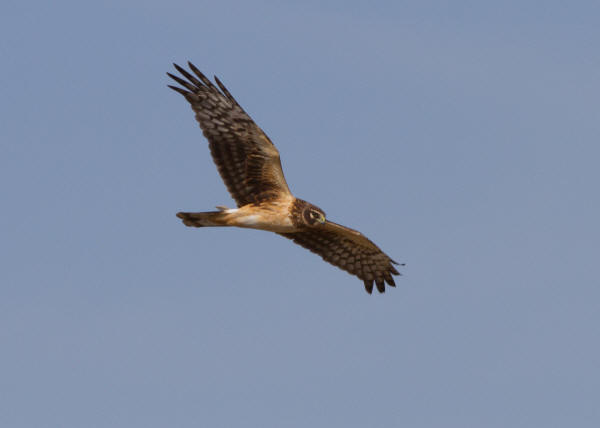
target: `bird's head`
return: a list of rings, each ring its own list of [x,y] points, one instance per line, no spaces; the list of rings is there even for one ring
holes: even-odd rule
[[[314,226],[325,223],[326,219],[325,212],[319,208],[311,204],[307,204],[302,213],[302,216],[305,223],[310,226]]]

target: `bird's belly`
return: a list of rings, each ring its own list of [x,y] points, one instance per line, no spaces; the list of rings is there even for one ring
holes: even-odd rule
[[[230,224],[234,226],[245,228],[250,228],[275,232],[283,233],[296,231],[296,229],[289,218],[290,217],[273,214],[269,212],[255,213],[249,213],[239,212],[243,210],[228,210],[232,215],[230,218]]]

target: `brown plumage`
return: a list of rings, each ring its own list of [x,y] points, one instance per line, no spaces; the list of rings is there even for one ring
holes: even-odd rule
[[[215,77],[218,88],[192,64],[188,63],[193,74],[174,63],[174,66],[185,79],[172,74],[166,73],[184,88],[168,85],[184,96],[191,106],[206,138],[214,161],[225,184],[237,205],[237,209],[218,207],[220,211],[193,213],[177,213],[185,225],[193,227],[222,226],[233,226],[265,230],[275,232],[319,255],[326,261],[362,279],[367,292],[371,293],[375,284],[379,292],[385,292],[384,284],[395,286],[392,275],[400,275],[392,264],[397,264],[361,233],[325,219],[325,213],[319,208],[292,195],[284,178],[278,150],[267,136],[241,107],[221,82]]]

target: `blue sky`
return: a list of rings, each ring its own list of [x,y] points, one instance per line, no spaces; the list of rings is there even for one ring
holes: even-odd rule
[[[0,261],[0,407],[1,427],[186,427],[191,426],[466,427],[595,427],[600,425],[600,290],[597,270],[599,250],[600,68],[598,2],[268,2],[138,2],[7,2],[0,5],[0,118]],[[185,100],[166,88],[171,64],[191,60],[208,75],[216,74],[277,145],[291,191],[323,208],[332,220],[360,230],[406,266],[396,288],[383,295],[366,295],[361,282],[277,235],[248,230],[185,228],[174,215],[178,210],[200,211],[233,204],[213,165],[206,144]]]

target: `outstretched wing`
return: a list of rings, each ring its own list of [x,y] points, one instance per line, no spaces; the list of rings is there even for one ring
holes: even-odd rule
[[[205,137],[208,139],[212,157],[227,188],[239,207],[248,204],[272,200],[291,195],[283,174],[278,150],[267,136],[241,107],[221,82],[215,77],[218,88],[191,63],[187,62],[194,75],[176,64],[173,64],[185,79],[181,78],[170,73],[168,75],[184,88],[168,85],[172,89],[182,94],[191,105]]]
[[[371,241],[359,232],[341,225],[326,220],[323,225],[298,232],[280,234],[285,237],[292,240],[303,247],[319,255],[326,261],[356,276],[364,281],[365,288],[368,293],[372,293],[374,281],[379,292],[383,293],[385,289],[385,282],[391,286],[395,285],[392,275],[401,275],[392,264],[398,264],[389,257]]]

